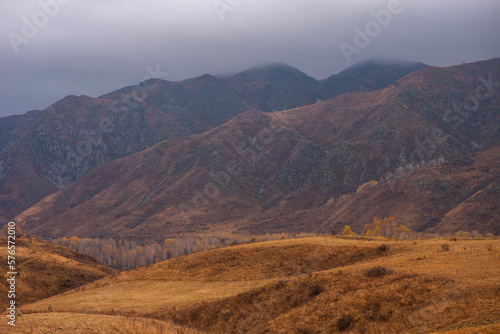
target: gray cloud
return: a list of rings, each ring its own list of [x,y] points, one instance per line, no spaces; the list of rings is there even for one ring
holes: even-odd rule
[[[179,80],[208,73],[213,74],[239,71],[251,66],[274,61],[283,61],[319,79],[324,78],[349,66],[339,45],[344,42],[354,46],[355,27],[365,30],[367,24],[374,20],[371,11],[387,10],[389,4],[397,0],[352,1],[348,0],[215,0],[226,5],[222,20],[214,5],[214,0],[102,0],[39,0],[13,1],[1,0],[0,57],[0,116],[22,113],[32,109],[42,109],[69,94],[97,96],[128,85],[137,84],[147,75],[146,66],[160,65],[161,70],[170,73],[168,80]],[[391,16],[391,21],[371,38],[370,44],[351,55],[353,62],[375,57],[400,58],[442,66],[493,58],[500,56],[500,43],[497,36],[500,29],[500,2],[496,0],[400,0],[400,12]],[[23,17],[32,23],[36,19],[41,26],[33,37],[27,38],[28,43],[19,45],[17,54],[9,41],[12,32],[22,37]],[[60,1],[59,8],[47,7],[55,13],[44,22],[41,3],[47,4]]]

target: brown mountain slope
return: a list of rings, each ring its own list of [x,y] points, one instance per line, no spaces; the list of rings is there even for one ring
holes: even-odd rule
[[[138,316],[169,321],[210,333],[337,333],[342,331],[384,333],[432,333],[436,332],[465,333],[494,333],[500,326],[498,307],[500,269],[497,265],[500,245],[500,240],[435,239],[399,241],[376,238],[355,239],[351,238],[316,237],[302,239],[273,241],[222,248],[167,261],[100,280],[74,290],[22,307],[23,314],[45,312],[49,306],[56,312],[84,313],[90,309],[97,314],[112,314],[131,317]],[[442,243],[448,243],[449,251],[443,251]]]
[[[229,120],[237,114],[252,109],[235,91],[221,80],[209,75],[176,83],[160,80],[148,80],[137,86],[128,87],[98,98],[83,96],[69,96],[42,111],[31,112],[21,116],[0,118],[0,205],[0,223],[6,221],[34,204],[44,197],[81,178],[98,165],[141,151],[167,138],[178,137],[204,132]]]
[[[500,59],[442,69],[429,67],[413,73],[387,88],[374,92],[346,94],[315,105],[273,113],[247,112],[207,133],[183,139],[168,140],[142,152],[97,168],[83,179],[46,198],[16,218],[25,223],[25,227],[47,237],[66,235],[153,238],[161,239],[171,235],[227,232],[249,227],[260,221],[323,205],[331,198],[355,192],[358,186],[370,180],[383,180],[399,170],[436,164],[462,158],[475,151],[489,148],[500,141],[499,89],[487,94],[481,90],[481,78],[500,77]],[[465,108],[448,111],[455,103],[479,90],[483,97],[476,110],[469,112]],[[412,227],[422,230],[428,221],[421,221]]]
[[[177,82],[158,80],[148,80],[136,86],[126,87],[96,99],[84,96],[69,96],[43,111],[33,111],[23,115],[0,118],[0,223],[5,222],[46,196],[79,179],[100,164],[138,152],[168,138],[200,133],[210,130],[244,111],[256,108],[267,111],[288,109],[314,103],[321,97],[319,82],[296,69],[282,64],[277,64],[253,68],[225,79],[218,79],[209,75]],[[371,82],[375,85],[362,90],[370,90],[390,83],[387,79],[373,74],[373,71],[362,71],[358,70],[345,72],[336,82],[338,86],[352,79]],[[397,72],[400,78],[403,74],[397,64],[385,64],[387,72]],[[357,86],[346,85],[347,90],[358,90]]]
[[[92,258],[64,247],[58,246],[29,237],[18,237],[16,241],[16,270],[18,274],[16,282],[16,301],[20,306],[69,290],[110,275],[117,274],[116,270],[100,265]],[[3,236],[0,240],[0,256],[2,272],[7,273],[7,240]],[[0,286],[0,301],[3,307],[8,304],[8,286],[5,278]]]
[[[304,230],[327,233],[334,229],[340,233],[346,224],[351,226],[356,233],[363,233],[365,224],[370,224],[375,217],[387,218],[391,216],[396,217],[397,222],[419,232],[453,233],[459,231],[477,231],[481,233],[489,233],[500,234],[500,198],[499,194],[500,184],[500,145],[484,151],[440,166],[419,168],[397,175],[391,175],[391,178],[371,188],[354,194],[331,199],[323,206],[286,215],[281,216],[278,210],[270,211],[268,216],[279,216],[275,218],[265,219],[258,223],[248,224],[249,228],[240,232],[258,234],[264,231],[280,232],[292,229],[299,231]]]

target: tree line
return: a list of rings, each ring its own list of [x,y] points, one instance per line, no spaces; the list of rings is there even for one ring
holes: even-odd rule
[[[123,239],[79,238],[75,236],[69,238],[65,237],[61,237],[51,240],[54,244],[67,247],[90,256],[94,258],[102,264],[120,270],[128,270],[166,260],[172,258],[183,256],[202,251],[241,243],[316,236],[316,234],[310,233],[291,234],[287,233],[281,233],[279,234],[268,234],[261,236],[254,236],[237,240],[224,237],[208,237],[173,239],[166,239],[163,243],[139,241]]]

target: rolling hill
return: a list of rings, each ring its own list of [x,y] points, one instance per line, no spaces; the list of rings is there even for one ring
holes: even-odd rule
[[[77,318],[92,309],[94,319],[106,316],[111,324],[125,316],[132,320],[138,317],[170,322],[208,333],[338,333],[342,332],[395,333],[493,333],[500,328],[500,316],[497,305],[500,273],[497,265],[500,246],[499,240],[473,239],[438,239],[401,241],[373,238],[314,237],[310,238],[281,240],[246,244],[202,252],[122,273],[118,276],[104,278],[81,287],[22,307],[23,317],[30,321],[48,316],[50,323],[43,326],[62,326],[64,319],[72,317]],[[50,306],[54,313],[47,313]]]
[[[331,218],[324,216],[324,221],[301,220],[301,226],[287,222],[288,215],[322,206],[330,200],[355,193],[359,186],[371,180],[386,182],[406,170],[460,161],[473,153],[491,148],[500,142],[500,126],[498,90],[493,86],[483,88],[483,80],[500,77],[500,59],[444,68],[426,67],[381,90],[370,92],[349,93],[314,105],[271,113],[248,111],[204,134],[164,141],[144,151],[98,167],[84,178],[44,199],[17,217],[24,227],[45,237],[78,236],[161,239],[169,236],[249,232],[257,228],[259,232],[275,226],[266,222],[283,216],[280,227],[289,231],[320,229]],[[414,230],[448,232],[464,224],[439,223],[459,203],[494,181],[495,160],[483,167],[490,168],[493,174],[485,170],[477,175],[483,183],[462,184],[438,201],[439,206],[423,213],[400,216],[402,224],[409,224]],[[359,217],[353,224],[361,226],[372,221],[371,213],[385,214],[389,208],[367,211],[360,218],[356,207],[348,206],[335,208],[338,219],[332,222],[338,226],[346,221],[345,217]],[[480,218],[481,212],[470,210],[469,229],[491,230],[499,219],[495,204],[486,217]],[[479,90],[483,95],[476,108],[472,109],[467,105],[457,106]],[[440,189],[440,181],[419,187],[423,192]],[[430,197],[428,204],[422,204],[418,209],[426,209],[435,200]],[[447,176],[463,178],[458,171]],[[384,201],[386,192],[373,203]],[[458,185],[461,181],[445,181],[445,186],[449,183]],[[398,208],[397,196],[391,204]],[[497,157],[498,149],[489,152]]]
[[[29,237],[17,237],[16,242],[16,269],[18,273],[16,284],[16,301],[20,306],[67,291],[104,277],[119,273],[115,270],[101,265],[97,261],[90,257],[67,248],[58,246]],[[7,273],[7,240],[3,236],[0,240],[0,256],[3,272]],[[0,301],[3,307],[8,304],[8,283],[4,279],[0,287]]]

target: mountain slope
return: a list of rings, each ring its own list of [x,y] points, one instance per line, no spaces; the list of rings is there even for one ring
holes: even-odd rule
[[[204,132],[227,121],[236,115],[252,108],[229,87],[220,80],[208,75],[198,78],[174,83],[158,80],[150,80],[134,87],[128,87],[96,99],[84,96],[69,96],[43,111],[32,112],[22,116],[15,116],[0,119],[0,127],[5,131],[0,138],[0,144],[5,148],[0,153],[0,219],[5,221],[55,191],[81,178],[98,165],[141,151],[167,138],[178,137]]]
[[[432,233],[454,233],[458,231],[477,231],[481,233],[500,233],[499,217],[500,207],[498,196],[500,185],[500,145],[485,151],[448,163],[433,167],[412,168],[400,174],[392,174],[388,180],[383,180],[376,186],[348,195],[330,199],[326,205],[274,218],[266,219],[250,224],[240,232],[255,234],[266,232],[279,233],[285,231],[290,231],[290,227],[298,231],[305,230],[324,233],[328,233],[333,229],[340,233],[345,225],[349,225],[355,232],[363,234],[365,224],[371,223],[375,217],[387,218],[391,216],[395,217],[398,224],[403,224],[414,231]]]
[[[256,108],[265,111],[281,110],[312,104],[322,97],[321,86],[319,82],[296,69],[283,64],[274,64],[252,68],[224,80],[208,75],[178,82],[171,82],[160,80],[148,80],[136,86],[126,87],[96,99],[84,96],[69,96],[43,111],[33,111],[24,115],[0,118],[0,223],[4,222],[31,206],[44,197],[77,180],[99,165],[143,150],[165,139],[202,133],[226,122],[240,113]],[[336,83],[348,90],[360,90],[349,83],[354,80],[373,83],[362,90],[381,88],[395,78],[394,74],[388,79],[371,71],[356,71],[351,69],[340,76]],[[393,65],[385,63],[384,72],[404,74],[397,62]]]
[[[397,60],[386,61],[372,60],[353,65],[337,74],[331,76],[322,83],[322,90],[325,98],[331,98],[349,92],[363,92],[381,89],[395,82],[401,78],[413,72],[428,66],[424,64],[413,62]]]
[[[225,81],[245,99],[259,110],[268,112],[272,111],[283,110],[299,107],[310,104],[314,104],[320,97],[320,83],[315,79],[306,75],[295,68],[289,66],[284,64],[272,64],[251,68],[243,72],[236,74]]]
[[[254,111],[247,112],[207,133],[187,138],[165,141],[147,150],[99,167],[83,179],[46,198],[16,218],[25,223],[25,227],[47,237],[67,235],[149,238],[161,239],[167,236],[248,230],[265,220],[324,205],[329,199],[355,192],[360,185],[371,180],[388,180],[397,170],[440,164],[462,158],[475,151],[491,147],[500,141],[500,101],[495,94],[482,101],[473,113],[463,110],[447,112],[455,100],[463,99],[477,90],[479,77],[500,76],[500,59],[447,68],[424,68],[379,91],[347,94],[314,105],[270,114]],[[427,222],[421,221],[412,228],[421,229]],[[289,223],[280,228],[295,229]],[[359,224],[371,223],[372,218]]]

